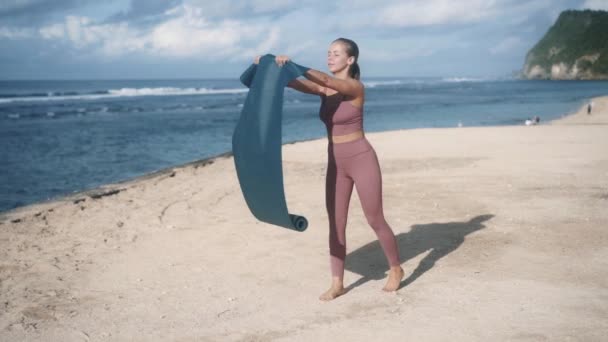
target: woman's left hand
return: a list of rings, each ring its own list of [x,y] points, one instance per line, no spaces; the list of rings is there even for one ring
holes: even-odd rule
[[[288,56],[284,55],[278,55],[280,56],[276,56],[275,60],[276,62],[279,66],[283,66],[286,62],[290,61],[290,58]]]

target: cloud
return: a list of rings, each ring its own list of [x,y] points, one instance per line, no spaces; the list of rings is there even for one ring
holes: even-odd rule
[[[376,49],[367,51],[365,57],[366,57],[365,62],[390,62],[401,61],[415,58],[420,57],[427,57],[433,55],[435,52],[435,50],[431,48],[419,48],[409,48],[411,49],[393,51]]]
[[[110,23],[98,23],[87,17],[75,16],[67,16],[64,22],[45,26],[39,30],[39,35],[44,39],[70,42],[76,49],[96,49],[106,56],[118,56],[136,52],[166,57],[195,57],[207,60],[216,60],[220,58],[231,58],[231,60],[248,59],[252,58],[251,54],[244,56],[243,52],[252,52],[258,49],[269,50],[279,42],[280,32],[278,27],[261,23],[240,21],[227,19],[212,21],[204,17],[202,9],[185,5],[181,5],[166,12],[172,17],[149,29],[131,26],[128,22]]]
[[[368,0],[337,0],[330,2],[315,0],[226,0],[220,1],[198,0],[109,0],[102,2],[87,0],[0,0],[0,42],[8,47],[0,52],[0,59],[19,53],[22,60],[14,59],[13,66],[21,63],[23,71],[30,68],[24,60],[29,59],[30,66],[40,64],[42,54],[50,72],[60,73],[47,64],[54,60],[66,71],[78,61],[83,65],[107,65],[109,70],[144,70],[143,65],[165,65],[157,70],[149,70],[151,74],[159,74],[172,65],[186,76],[189,70],[213,73],[234,69],[234,63],[249,61],[257,54],[284,53],[303,65],[324,67],[327,46],[337,37],[351,38],[357,42],[361,50],[361,61],[367,72],[390,73],[395,63],[403,62],[401,72],[436,73],[458,69],[492,70],[490,65],[521,64],[512,56],[525,54],[525,44],[536,40],[553,21],[551,16],[567,8],[578,8],[583,4],[593,7],[603,6],[607,1],[563,0],[462,0],[457,2],[445,0],[387,0],[380,2]],[[74,73],[86,73],[85,68],[73,66]],[[477,59],[475,63],[452,63],[456,59],[464,61]],[[10,50],[12,46],[20,46],[20,51]],[[17,67],[0,66],[5,70]]]
[[[67,8],[71,7],[75,5],[76,1],[46,0],[3,0],[0,4],[0,16],[17,15],[21,15],[29,13],[32,11],[51,10],[55,10],[63,8]]]
[[[69,42],[77,49],[95,50],[106,56],[118,56],[135,53],[172,58],[198,58],[209,61],[224,59],[229,62],[251,59],[255,54],[272,53],[285,53],[304,61],[318,61],[323,59],[325,46],[338,36],[346,36],[357,40],[366,27],[344,31],[334,25],[339,22],[333,16],[332,12],[320,13],[318,8],[310,7],[289,10],[290,0],[281,5],[267,0],[258,0],[247,3],[238,1],[214,2],[202,2],[191,0],[167,10],[164,4],[143,4],[139,1],[133,1],[128,12],[120,13],[122,17],[152,15],[159,21],[148,27],[133,25],[133,21],[95,21],[90,18],[81,16],[67,16],[63,23],[56,23],[40,28],[39,33],[43,39]],[[475,0],[467,0],[465,9],[450,5],[444,0],[433,0],[428,3],[414,1],[405,6],[398,3],[379,9],[381,13],[416,17],[418,21],[411,21],[406,25],[426,25],[473,21],[491,14],[494,10],[488,3]],[[367,60],[380,62],[402,60],[429,56],[442,49],[461,46],[467,42],[453,35],[429,33],[422,41],[410,35],[381,40],[386,43],[384,48],[374,43],[366,53]],[[351,9],[360,16],[360,24],[367,18],[376,18],[370,15],[370,2],[354,2]],[[221,11],[232,14],[248,11],[261,13],[248,18],[214,18]],[[407,6],[418,6],[418,13],[410,13]],[[396,22],[383,22],[383,25],[403,25]],[[230,5],[235,6],[231,12],[225,12]],[[474,15],[464,14],[475,11]]]
[[[239,0],[224,0],[220,1],[198,0],[184,0],[184,5],[200,8],[207,17],[213,18],[217,17],[240,18],[245,17],[249,18],[260,15],[273,14],[279,14],[295,10],[296,3],[300,9],[309,6],[318,7],[321,5],[320,1],[302,0],[284,0],[280,1],[272,0],[251,0],[247,1]]]
[[[105,20],[106,23],[119,22],[127,21],[132,25],[143,25],[158,22],[164,20],[167,16],[167,12],[181,4],[183,0],[131,0],[128,9],[115,14]]]
[[[117,55],[120,47],[124,51],[132,50],[142,46],[142,44],[137,42],[136,32],[130,30],[127,23],[113,24],[97,24],[87,17],[73,16],[67,16],[64,22],[43,27],[39,31],[40,36],[44,39],[53,40],[65,40],[71,42],[73,46],[79,49],[88,47],[92,45],[99,45],[104,52],[110,55]]]
[[[500,54],[511,51],[517,48],[523,44],[522,40],[518,37],[511,36],[513,37],[508,37],[502,41],[497,45],[489,49],[490,53],[496,55],[496,54]]]
[[[178,56],[204,56],[216,58],[235,54],[239,52],[239,44],[244,41],[250,41],[262,36],[267,30],[258,25],[247,25],[242,22],[234,20],[222,20],[218,22],[212,22],[204,17],[201,9],[184,5],[176,10],[182,12],[180,16],[163,23],[154,28],[149,37],[151,49],[160,54]]]
[[[601,10],[607,10],[608,12],[608,1],[606,0],[586,0],[581,7],[582,8],[586,9]]]
[[[39,33],[42,38],[45,39],[59,39],[64,38],[65,32],[64,25],[62,24],[54,24],[52,25],[46,26],[39,29]]]
[[[35,32],[31,29],[27,28],[20,28],[4,27],[0,27],[0,39],[7,39],[16,40],[29,38],[34,36]]]
[[[410,27],[456,23],[463,23],[474,22],[494,14],[496,10],[495,1],[481,0],[473,0],[459,1],[458,5],[449,0],[413,0],[415,1],[402,2],[390,5],[380,10],[376,20],[378,24],[399,27]]]
[[[0,20],[6,24],[21,26],[30,26],[36,23],[50,21],[53,14],[75,8],[79,8],[91,3],[97,2],[93,0],[2,0],[0,3]]]
[[[334,26],[340,29],[354,30],[363,28],[382,29],[404,29],[455,26],[463,26],[497,20],[496,25],[516,25],[526,20],[534,13],[542,12],[555,7],[557,2],[563,2],[567,0],[537,0],[533,1],[515,0],[463,0],[456,2],[449,0],[419,0],[383,2],[379,4],[371,1],[359,1],[354,4],[344,1],[337,3],[336,11],[346,6],[350,9],[348,15],[335,22]],[[336,21],[333,19],[328,16],[329,21]]]
[[[371,41],[362,41],[358,43],[361,52],[360,57],[360,61],[364,63],[377,63],[407,61],[421,57],[428,57],[433,55],[440,50],[439,44],[431,38],[426,37],[422,39],[407,35],[403,38],[387,39],[378,39]]]
[[[251,5],[254,13],[270,13],[278,11],[283,11],[293,9],[293,4],[294,6],[299,1],[294,0],[285,0],[281,1],[267,0],[253,0]],[[299,4],[301,5],[306,2],[299,2]]]
[[[176,16],[175,17],[156,26],[148,36],[151,51],[157,54],[167,56],[190,57],[195,56],[209,60],[216,60],[227,57],[230,61],[250,59],[255,55],[274,48],[280,40],[281,31],[278,25],[273,24],[268,20],[251,21],[231,19],[212,20],[206,17],[206,13],[203,8],[184,4],[169,11]]]

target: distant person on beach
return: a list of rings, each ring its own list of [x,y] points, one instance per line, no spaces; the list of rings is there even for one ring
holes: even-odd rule
[[[535,125],[539,123],[540,119],[540,117],[538,116],[534,116],[533,118],[529,119],[526,120],[525,123],[526,126]]]
[[[587,114],[590,115],[592,111],[593,103],[594,102],[590,102],[587,107]]]
[[[382,178],[378,159],[375,150],[363,134],[363,113],[365,90],[360,78],[360,69],[358,63],[359,50],[356,42],[345,38],[339,38],[332,42],[328,50],[327,61],[328,68],[333,76],[310,68],[303,76],[308,79],[294,79],[287,86],[301,92],[320,96],[321,104],[318,118],[327,126],[328,138],[328,161],[326,177],[326,208],[329,220],[329,234],[330,268],[332,276],[332,283],[329,289],[318,298],[325,301],[331,300],[345,293],[343,281],[346,252],[346,229],[348,209],[353,187],[355,185],[367,221],[377,236],[390,267],[387,283],[383,288],[384,291],[397,291],[405,271],[400,267],[399,251],[394,233],[384,217],[382,202]],[[281,66],[291,59],[287,55],[278,55],[275,62]],[[257,56],[254,63],[260,62]]]

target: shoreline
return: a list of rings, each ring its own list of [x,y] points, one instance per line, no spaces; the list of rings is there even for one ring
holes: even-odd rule
[[[54,204],[59,204],[72,201],[75,204],[88,197],[94,199],[115,194],[128,188],[136,185],[136,183],[156,178],[162,179],[168,177],[173,177],[178,169],[185,169],[189,167],[197,168],[212,164],[220,159],[232,158],[232,152],[230,151],[186,163],[168,167],[141,175],[115,182],[104,184],[93,188],[81,190],[40,201],[4,211],[0,211],[0,225],[9,219],[14,220],[13,215],[17,215],[21,213],[30,213],[36,210],[32,207],[40,207],[40,210],[48,210]],[[554,119],[546,122],[542,122],[536,126],[568,124],[584,124],[590,120],[584,120],[586,111],[586,105],[582,105],[578,110],[568,113],[563,114],[560,118]],[[473,128],[519,127],[524,125],[520,125],[499,125],[477,126],[455,127],[428,127],[390,130],[386,131],[365,133],[366,135],[373,134],[379,134],[392,132],[422,130],[433,129],[431,130]],[[297,144],[315,141],[324,141],[327,137],[320,137],[293,141],[282,144],[282,146]],[[604,100],[608,101],[608,95],[590,98],[589,100],[597,103]],[[591,123],[594,124],[604,124],[602,123]]]

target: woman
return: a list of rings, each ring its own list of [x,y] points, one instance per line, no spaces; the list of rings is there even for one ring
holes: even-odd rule
[[[390,266],[388,280],[383,291],[396,291],[405,273],[400,265],[397,245],[394,234],[384,217],[382,206],[381,172],[375,151],[364,135],[363,124],[364,86],[359,80],[360,70],[357,63],[359,51],[356,43],[349,39],[338,38],[331,44],[328,52],[327,63],[333,76],[310,68],[304,75],[309,80],[297,79],[293,80],[287,85],[295,90],[321,96],[320,119],[327,125],[328,135],[328,165],[326,179],[326,204],[329,220],[329,234],[330,262],[332,277],[332,286],[318,298],[327,301],[346,293],[343,285],[344,263],[346,252],[346,242],[345,233],[349,203],[353,188],[355,184],[367,220],[377,236]],[[280,55],[275,58],[280,67],[290,60],[288,56]],[[260,62],[257,56],[254,63]]]

